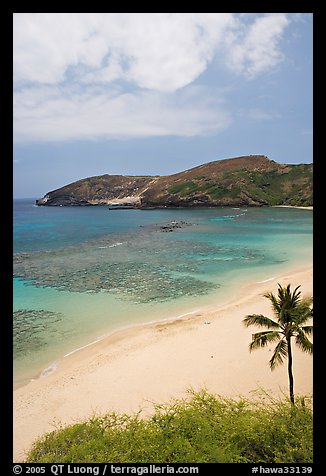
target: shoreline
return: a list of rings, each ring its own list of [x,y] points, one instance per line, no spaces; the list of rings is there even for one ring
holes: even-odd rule
[[[313,206],[302,206],[286,205],[274,205],[273,208],[291,208],[300,209],[309,210],[313,211]]]
[[[111,411],[132,412],[142,409],[144,415],[149,414],[153,406],[151,402],[165,402],[171,399],[186,396],[187,388],[191,387],[197,390],[204,387],[215,393],[229,395],[248,395],[259,386],[270,389],[277,394],[287,394],[287,373],[285,364],[271,373],[268,366],[269,349],[262,349],[249,354],[248,348],[254,328],[247,329],[240,324],[245,315],[253,312],[271,315],[270,302],[261,295],[267,291],[276,292],[278,282],[284,285],[290,283],[292,287],[301,284],[302,295],[312,293],[312,265],[243,286],[231,300],[221,306],[210,306],[204,309],[196,309],[180,316],[139,324],[126,326],[65,355],[55,370],[14,390],[14,461],[22,461],[34,440],[43,434],[53,430],[56,424],[68,425],[88,418],[94,415]],[[294,362],[295,393],[312,393],[312,358],[295,349]]]

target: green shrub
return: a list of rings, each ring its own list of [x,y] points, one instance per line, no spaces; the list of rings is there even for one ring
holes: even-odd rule
[[[168,192],[172,194],[179,194],[183,196],[185,196],[192,193],[196,191],[198,191],[198,185],[192,181],[186,181],[179,184],[177,184],[169,188],[168,187]]]
[[[102,417],[95,417],[86,422],[57,430],[46,435],[35,443],[28,456],[28,462],[103,462],[138,463],[155,462],[159,463],[206,462],[227,462],[306,463],[312,462],[312,410],[310,400],[298,400],[294,408],[288,400],[274,400],[263,392],[252,400],[224,398],[202,391],[192,394],[191,399],[174,401],[165,405],[156,405],[154,414],[150,418],[142,419],[139,414],[129,415],[112,413]]]

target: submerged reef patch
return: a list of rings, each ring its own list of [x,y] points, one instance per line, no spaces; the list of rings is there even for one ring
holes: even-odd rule
[[[13,313],[13,347],[15,358],[26,356],[27,353],[34,352],[38,349],[41,349],[53,335],[57,333],[59,328],[58,324],[62,321],[63,317],[62,313],[43,310],[19,309]]]
[[[26,285],[49,287],[72,292],[90,293],[107,292],[112,293],[121,299],[139,303],[168,301],[183,296],[193,296],[206,294],[219,287],[216,277],[216,272],[224,272],[226,260],[229,268],[248,265],[248,261],[257,263],[266,258],[260,252],[249,247],[223,246],[203,241],[197,241],[185,236],[174,237],[180,226],[174,222],[161,226],[138,227],[137,232],[103,236],[76,245],[31,253],[15,253],[14,258],[14,276],[27,280]],[[174,233],[157,233],[158,230],[165,231],[172,228]],[[181,223],[180,228],[189,224]]]

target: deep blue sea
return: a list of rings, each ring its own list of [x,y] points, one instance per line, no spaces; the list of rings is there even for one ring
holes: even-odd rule
[[[14,385],[20,386],[53,370],[65,356],[115,330],[130,325],[178,316],[212,304],[219,305],[234,296],[241,285],[267,280],[285,271],[312,263],[312,211],[287,208],[227,208],[203,209],[123,210],[110,210],[105,206],[79,207],[36,207],[34,198],[14,201]]]

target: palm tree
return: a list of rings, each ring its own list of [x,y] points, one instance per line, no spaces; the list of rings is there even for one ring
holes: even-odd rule
[[[288,357],[288,366],[289,386],[290,400],[294,405],[294,385],[292,367],[292,355],[291,338],[295,337],[295,342],[301,350],[312,355],[313,349],[313,345],[307,336],[311,335],[313,331],[313,325],[304,325],[313,316],[312,303],[312,297],[304,298],[300,298],[301,292],[297,290],[301,287],[296,287],[292,294],[289,283],[286,288],[278,284],[278,293],[277,298],[271,291],[263,295],[271,301],[277,322],[263,315],[257,314],[247,315],[243,321],[246,327],[253,325],[260,327],[266,327],[271,330],[259,332],[252,335],[252,341],[249,346],[250,352],[261,347],[264,347],[273,342],[278,342],[269,363],[271,371],[278,365],[283,364],[284,359]]]

